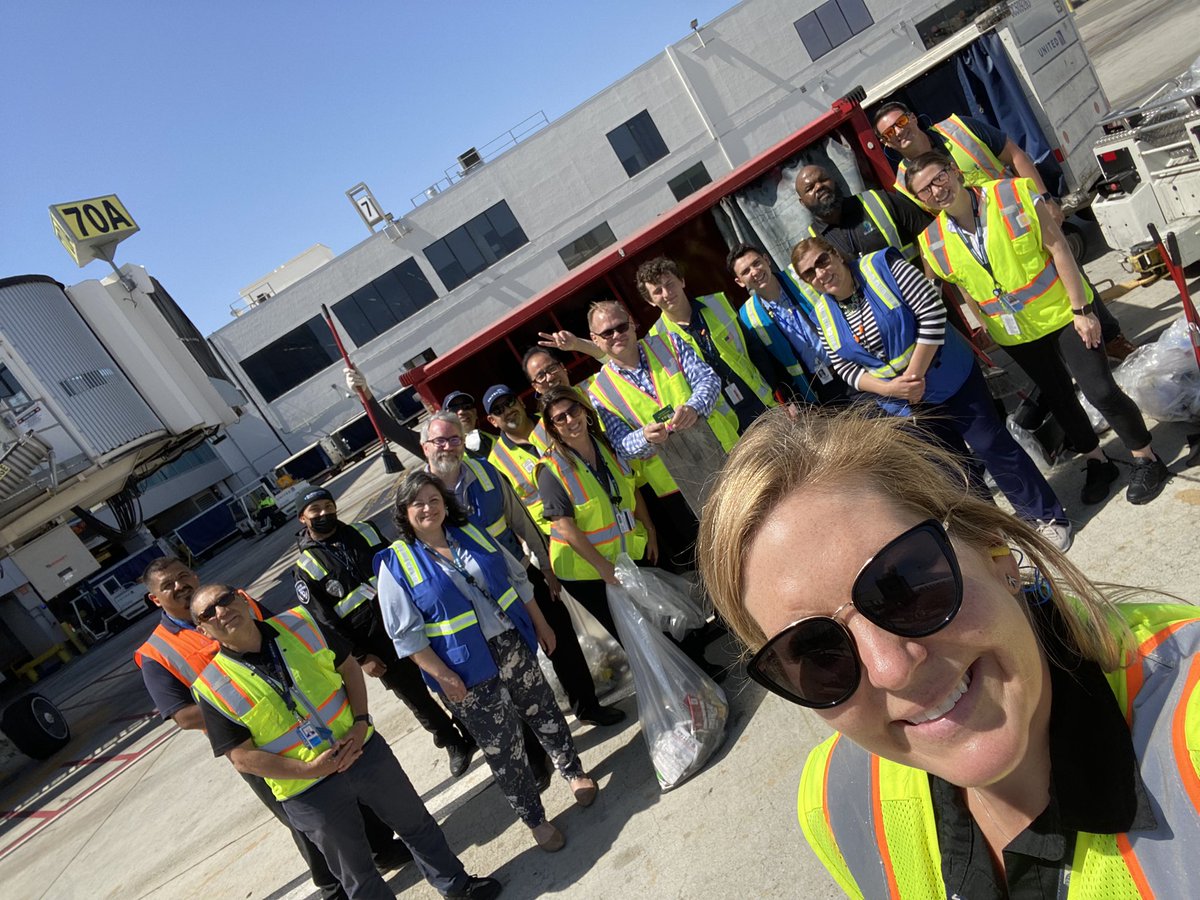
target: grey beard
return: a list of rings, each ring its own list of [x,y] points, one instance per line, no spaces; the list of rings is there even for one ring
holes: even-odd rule
[[[435,456],[435,458],[429,462],[430,471],[441,479],[452,474],[456,474],[461,464],[461,459],[457,458],[449,459]]]

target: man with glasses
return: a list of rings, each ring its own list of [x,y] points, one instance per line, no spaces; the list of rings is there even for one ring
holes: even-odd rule
[[[409,658],[399,658],[386,631],[376,596],[376,580],[373,568],[374,556],[389,545],[373,522],[344,523],[338,520],[336,503],[330,491],[316,487],[298,501],[299,519],[304,528],[298,539],[299,554],[294,571],[296,597],[307,606],[327,633],[335,632],[350,645],[365,674],[379,679],[402,701],[423,728],[433,736],[435,746],[447,750],[449,771],[456,779],[465,774],[477,744],[461,724],[453,721],[427,688],[417,665]]]
[[[441,410],[454,413],[462,424],[466,452],[477,459],[486,460],[495,439],[493,435],[484,431],[478,427],[478,413],[474,396],[462,391],[453,391],[444,398]]]
[[[161,610],[160,621],[146,642],[135,651],[133,658],[141,671],[145,686],[161,718],[173,720],[180,729],[204,731],[203,715],[191,691],[196,679],[217,653],[219,645],[193,627],[189,602],[200,584],[196,573],[175,557],[159,557],[148,565],[141,578],[149,599]],[[289,830],[321,896],[327,900],[344,900],[346,895],[318,848],[300,831],[292,827],[270,789],[259,776],[243,774],[243,779],[268,810]],[[376,866],[383,870],[395,869],[411,859],[406,846],[393,838],[392,830],[368,810],[364,810],[364,819]],[[261,618],[262,612],[254,601],[246,597],[247,608],[254,617]]]
[[[359,804],[372,809],[402,836],[423,876],[444,896],[454,898],[495,898],[502,890],[497,880],[469,876],[383,738],[374,733],[364,676],[347,643],[334,633],[325,634],[302,606],[265,621],[256,619],[242,594],[225,585],[208,585],[194,592],[189,609],[197,630],[221,646],[193,685],[214,756],[226,756],[238,772],[263,778],[291,823],[318,846],[351,899],[395,897],[372,863]]]
[[[435,414],[423,427],[423,448],[427,461],[426,470],[438,478],[455,496],[474,525],[486,531],[517,560],[526,560],[526,570],[540,610],[556,635],[556,648],[550,659],[578,720],[600,726],[614,725],[626,718],[622,710],[601,706],[596,696],[595,686],[568,613],[560,600],[561,585],[552,570],[546,538],[507,478],[493,463],[464,455],[461,420],[446,412]],[[505,409],[510,417],[516,418],[515,404],[501,402],[507,397],[515,397],[507,386],[495,385],[485,393],[485,410]],[[535,775],[548,774],[545,752],[526,730],[526,741]],[[528,562],[522,541],[538,564]]]

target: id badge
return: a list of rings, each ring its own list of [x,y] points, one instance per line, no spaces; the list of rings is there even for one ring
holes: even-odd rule
[[[1002,324],[1009,336],[1019,336],[1021,332],[1019,324],[1016,319],[1014,314],[1010,312],[1004,312],[1000,317]]]
[[[743,401],[744,397],[738,386],[734,383],[730,382],[724,386],[724,392],[730,404],[735,406]]]
[[[670,422],[674,415],[675,411],[674,406],[668,405],[655,412],[652,419],[656,423],[665,424]]]
[[[833,379],[833,375],[828,366],[823,363],[819,363],[816,372],[819,381],[823,384],[829,384]]]
[[[619,528],[623,533],[632,532],[635,528],[635,521],[634,517],[630,511],[625,509],[617,510],[616,520]]]
[[[371,600],[375,598],[377,591],[374,585],[369,584],[365,584],[359,587],[367,601]]]
[[[300,724],[297,730],[302,743],[309,749],[317,749],[326,741],[332,743],[332,732],[327,728],[317,726],[313,721],[309,720]]]

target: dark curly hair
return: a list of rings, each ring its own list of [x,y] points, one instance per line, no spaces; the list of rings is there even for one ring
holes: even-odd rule
[[[650,296],[645,284],[657,285],[668,276],[673,276],[682,280],[683,276],[677,264],[672,260],[665,257],[657,257],[641,264],[638,268],[635,275],[636,286],[643,299],[649,302]]]
[[[425,486],[432,485],[439,491],[446,509],[446,524],[458,527],[468,524],[468,515],[456,498],[437,477],[422,470],[416,470],[408,473],[398,484],[394,495],[393,518],[401,538],[408,543],[415,542],[416,536],[408,517],[408,507]]]

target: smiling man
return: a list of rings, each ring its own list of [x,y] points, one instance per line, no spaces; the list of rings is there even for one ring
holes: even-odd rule
[[[930,217],[906,196],[894,192],[870,190],[851,196],[845,194],[838,180],[825,167],[809,165],[802,168],[796,178],[795,186],[798,198],[814,219],[809,229],[811,235],[825,238],[836,247],[849,259],[890,247],[897,249],[911,263],[919,254],[915,239],[931,221]]]
[[[359,804],[369,807],[400,835],[424,876],[444,897],[493,898],[501,892],[496,880],[468,876],[382,736],[374,733],[363,674],[348,645],[335,634],[324,635],[308,612],[299,606],[267,621],[256,619],[242,593],[222,584],[199,588],[191,597],[190,614],[198,630],[221,647],[195,681],[195,690],[214,755],[227,757],[239,773],[261,777],[270,787],[288,819],[317,845],[350,898],[391,898],[395,896],[372,863]]]

